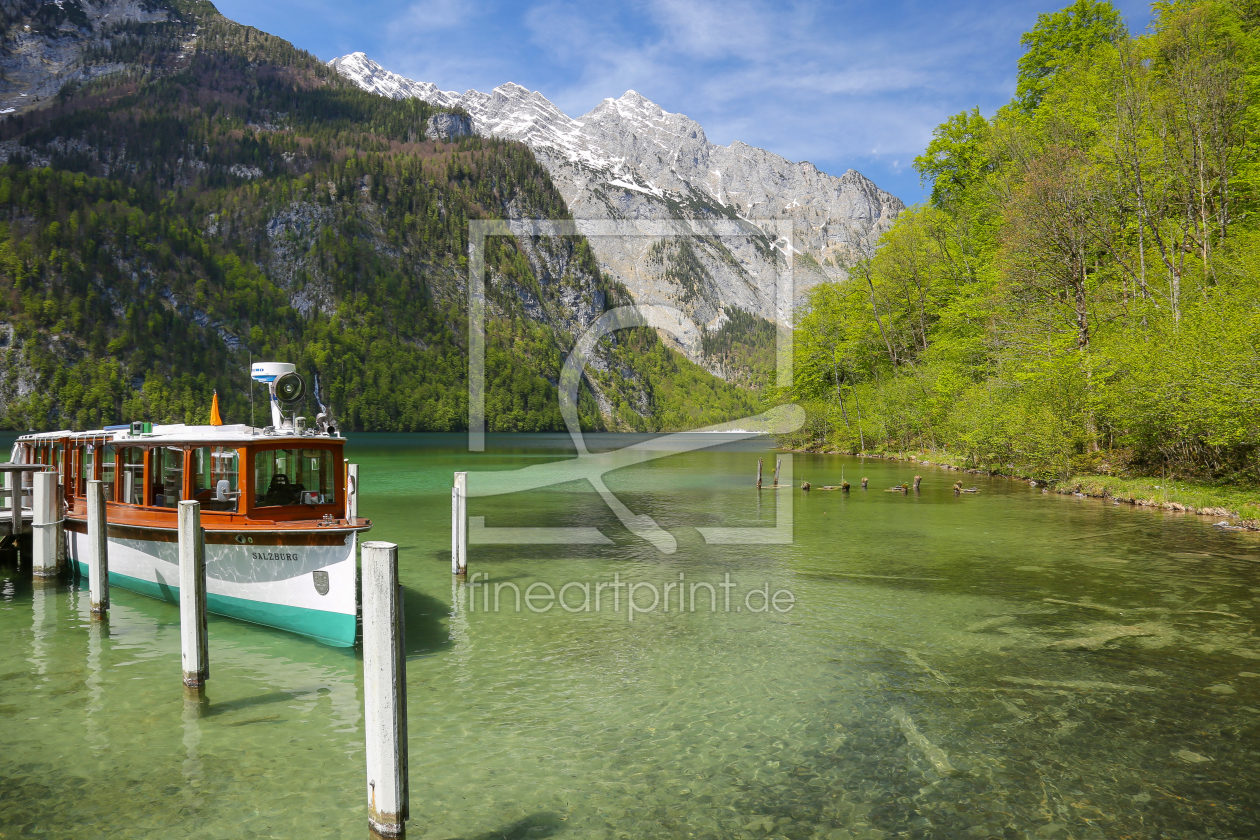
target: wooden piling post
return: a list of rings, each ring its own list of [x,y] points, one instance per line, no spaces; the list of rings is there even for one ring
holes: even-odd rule
[[[920,485],[922,477],[917,474],[914,478],[913,488],[916,493],[920,491]]]
[[[106,615],[109,608],[109,595],[106,510],[103,481],[91,480],[87,482],[87,507],[88,559],[90,598],[90,611],[93,618],[102,620]]]
[[[33,474],[32,531],[32,567],[34,578],[53,578],[58,574],[56,541],[58,518],[55,511],[56,501],[56,474],[50,471],[41,471]]]
[[[406,663],[403,641],[403,614],[396,544],[369,540],[362,545],[363,654],[368,812],[370,831],[385,837],[402,837],[405,833],[405,821],[409,816]]]
[[[182,665],[184,686],[198,691],[203,690],[209,674],[206,603],[206,578],[204,532],[201,526],[199,501],[185,500],[178,503],[178,545]]]
[[[776,458],[776,462],[775,466],[773,480],[774,478],[773,486],[778,488],[779,484],[779,478],[780,472],[781,458]]]
[[[455,472],[454,477],[454,484],[452,490],[452,574],[463,575],[467,573],[467,472]]]
[[[757,471],[756,488],[761,490],[762,486],[762,479],[763,459],[758,459]]]
[[[861,478],[861,489],[868,489],[868,483],[869,479],[866,477]]]

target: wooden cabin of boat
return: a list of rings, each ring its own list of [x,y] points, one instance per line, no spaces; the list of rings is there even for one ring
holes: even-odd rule
[[[110,524],[175,530],[178,502],[189,498],[199,501],[205,530],[284,530],[323,527],[362,529],[371,525],[365,519],[348,519],[346,462],[343,457],[344,439],[323,433],[266,433],[245,425],[204,426],[135,424],[85,432],[61,431],[21,436],[15,446],[14,461],[51,465],[61,476],[67,519],[85,522],[87,481],[103,481]]]

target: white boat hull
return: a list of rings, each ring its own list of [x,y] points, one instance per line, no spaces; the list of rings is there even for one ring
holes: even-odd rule
[[[207,608],[210,612],[306,635],[333,646],[353,646],[357,629],[356,532],[250,532],[235,534],[206,532]],[[109,585],[177,603],[179,599],[178,544],[174,530],[110,525],[108,541]],[[88,577],[86,529],[72,520],[67,522],[67,552],[82,576]]]

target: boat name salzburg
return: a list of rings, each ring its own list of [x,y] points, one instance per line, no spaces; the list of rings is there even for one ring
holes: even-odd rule
[[[296,553],[281,553],[259,552],[253,552],[251,557],[255,560],[272,561],[301,561],[301,556]]]

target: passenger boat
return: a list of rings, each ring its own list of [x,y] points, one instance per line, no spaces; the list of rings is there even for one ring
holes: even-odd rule
[[[312,429],[286,409],[302,398],[306,388],[291,364],[257,362],[251,370],[252,379],[268,384],[273,425],[261,429],[246,425],[163,425],[137,422],[85,432],[62,431],[21,436],[14,445],[13,462],[48,464],[59,473],[63,494],[67,558],[80,575],[87,577],[87,481],[102,480],[106,497],[110,585],[178,603],[177,507],[181,499],[199,500],[204,531],[209,612],[298,633],[338,647],[355,644],[357,608],[356,549],[358,534],[372,527],[370,521],[357,517],[356,489],[343,452],[345,442],[323,406]]]

